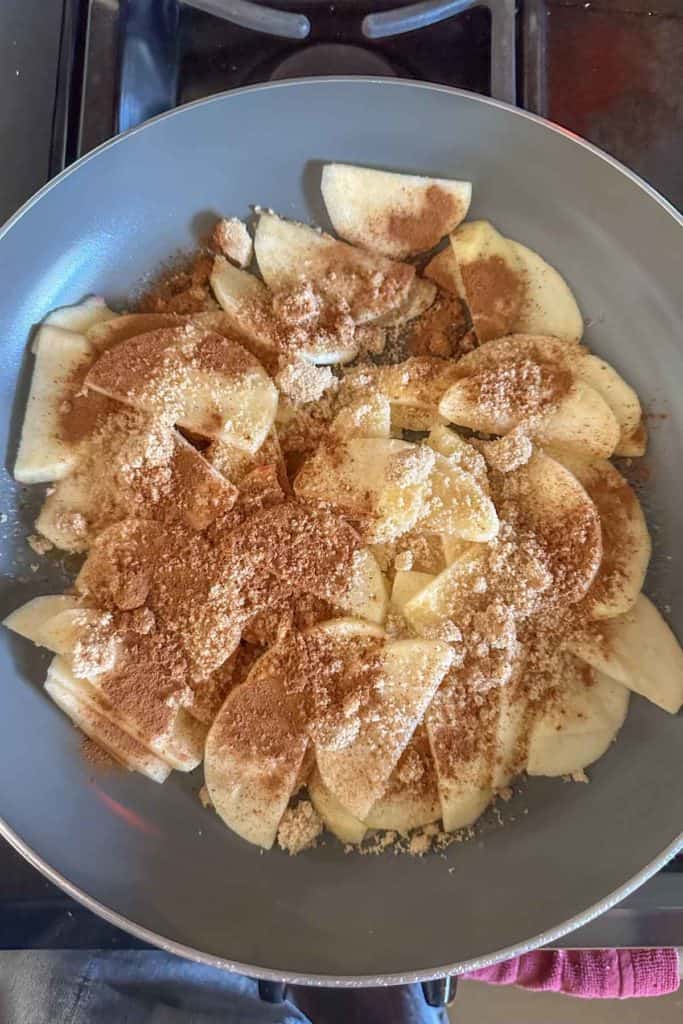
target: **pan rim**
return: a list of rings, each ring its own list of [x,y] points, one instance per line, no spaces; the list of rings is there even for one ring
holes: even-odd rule
[[[551,943],[594,919],[628,896],[648,880],[683,848],[682,831],[662,852],[622,885],[585,910],[554,927],[523,941],[480,957],[416,971],[375,975],[336,975],[297,973],[247,964],[210,954],[167,938],[134,922],[89,895],[53,868],[17,834],[5,820],[0,817],[0,835],[22,856],[48,879],[86,908],[111,924],[152,945],[187,959],[262,979],[314,986],[351,987],[385,986],[425,981],[444,976],[482,968]],[[188,103],[163,113],[103,143],[64,170],[33,195],[0,227],[0,242],[32,207],[63,180],[110,147],[156,123],[192,108],[225,101],[227,97],[265,90],[320,87],[321,83],[418,89],[440,92],[508,112],[538,125],[545,130],[563,137],[609,165],[632,182],[667,213],[679,226],[683,226],[683,214],[636,173],[602,150],[571,132],[534,114],[500,101],[463,90],[425,82],[369,76],[336,76],[321,78],[301,78],[272,83],[264,83],[226,91]]]

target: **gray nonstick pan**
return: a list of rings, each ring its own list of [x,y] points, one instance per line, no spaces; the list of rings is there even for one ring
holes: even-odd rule
[[[2,615],[32,596],[62,588],[67,577],[62,569],[30,571],[35,557],[26,544],[40,489],[21,490],[9,476],[28,387],[30,328],[52,308],[97,292],[121,308],[150,272],[179,249],[192,248],[217,213],[246,217],[255,203],[304,220],[326,224],[318,189],[322,161],[333,160],[468,179],[475,183],[472,215],[489,217],[503,232],[538,250],[566,276],[588,321],[585,341],[629,379],[653,412],[647,510],[656,546],[647,588],[683,638],[683,561],[680,472],[683,465],[683,220],[653,190],[605,155],[566,132],[503,104],[449,89],[391,80],[353,78],[294,81],[232,92],[173,111],[96,150],[49,184],[14,217],[0,236],[0,423],[5,454],[0,532],[3,579]],[[82,758],[78,733],[41,691],[48,658],[4,630],[0,632],[2,687],[0,714],[0,831],[28,860],[88,907],[128,931],[177,953],[258,976],[328,984],[371,985],[434,977],[495,961],[558,939],[618,901],[653,874],[681,847],[683,722],[636,697],[619,740],[592,771],[590,786],[535,779],[505,807],[504,824],[485,824],[476,838],[424,859],[347,855],[336,841],[294,859],[278,851],[264,855],[232,834],[196,797],[203,777],[174,774],[163,787],[128,773],[102,772]]]

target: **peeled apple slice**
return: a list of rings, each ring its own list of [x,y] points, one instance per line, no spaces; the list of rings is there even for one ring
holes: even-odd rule
[[[359,395],[353,399],[338,412],[331,424],[330,429],[336,435],[344,439],[355,437],[370,437],[389,438],[391,433],[391,406],[389,400],[384,395],[371,393],[366,397]]]
[[[645,595],[641,594],[631,609],[624,615],[597,623],[585,634],[574,638],[566,645],[574,654],[614,680],[672,714],[676,714],[683,704],[683,652],[675,636],[654,605]]]
[[[534,434],[540,443],[563,446],[572,451],[586,453],[599,458],[607,458],[612,455],[619,440],[619,428],[617,420],[608,405],[597,391],[579,379],[558,406],[542,424]]]
[[[513,330],[520,333],[549,335],[569,341],[577,341],[582,338],[584,326],[582,316],[571,290],[559,272],[542,258],[539,254],[518,242],[508,239],[508,243],[521,268],[525,284],[525,293],[523,301],[514,323]]]
[[[395,609],[402,611],[406,604],[436,578],[433,574],[410,570],[408,571],[399,571],[395,573],[391,595],[391,604]]]
[[[57,481],[46,498],[35,524],[38,531],[60,549],[75,552],[86,551],[101,531],[142,508],[147,518],[168,522],[184,522],[194,530],[203,530],[221,514],[228,511],[236,501],[237,489],[176,431],[167,431],[157,423],[142,420],[136,428],[122,417],[117,430],[113,430],[117,420],[100,421],[108,427],[90,440],[76,468],[64,479]],[[127,471],[132,459],[149,467],[157,479],[164,472],[164,487],[149,486],[139,472],[131,476]],[[142,452],[152,452],[148,462]]]
[[[425,505],[425,510],[419,520],[419,527],[429,532],[451,535],[467,541],[488,542],[497,536],[499,524],[495,507],[491,499],[481,488],[474,477],[445,456],[435,453],[434,466],[430,473],[430,494]]]
[[[574,475],[556,460],[537,450],[527,464],[508,476],[515,491],[516,503],[523,520],[527,521],[545,552],[547,567],[554,580],[552,600],[576,603],[584,597],[595,579],[602,557],[601,529],[598,513],[591,499]]]
[[[196,330],[189,326],[159,330],[128,339],[103,353],[87,375],[86,386],[124,403],[155,415],[165,415],[181,426],[201,436],[226,441],[249,452],[256,452],[265,439],[274,422],[278,399],[277,390],[261,364],[239,344],[209,330]]]
[[[47,647],[46,638],[43,631],[46,623],[62,612],[82,607],[79,598],[74,595],[49,595],[35,598],[27,602],[12,612],[4,619],[3,623],[7,628],[37,645]]]
[[[492,788],[497,791],[509,785],[519,773],[525,770],[528,756],[528,730],[532,713],[527,693],[527,688],[523,674],[525,670],[523,664],[517,664],[507,684],[499,688],[499,706],[493,755]]]
[[[465,218],[471,201],[472,187],[470,182],[397,173],[342,164],[328,164],[323,168],[321,190],[334,229],[341,237],[354,244],[396,258],[402,258],[429,250]]]
[[[382,625],[386,618],[388,603],[387,583],[377,561],[371,551],[366,548],[356,552],[349,579],[348,588],[336,601],[345,615]]]
[[[486,561],[486,551],[480,545],[470,544],[458,558],[403,606],[403,613],[407,621],[418,634],[430,635],[434,629],[447,620],[456,621],[469,608],[475,589],[476,581],[485,575]]]
[[[551,706],[535,720],[530,732],[527,771],[530,775],[559,776],[581,771],[598,759],[606,752],[625,720],[628,708],[629,692],[627,688],[567,654],[558,683],[558,694]]]
[[[458,678],[456,669],[451,674],[435,698],[425,718],[425,723],[435,766],[444,829],[450,831],[469,826],[481,815],[491,799],[492,753],[499,702],[498,688],[494,688],[483,697],[470,692]]]
[[[485,342],[511,333],[514,329],[525,296],[525,281],[522,263],[508,239],[504,238],[488,221],[470,221],[460,226],[449,238],[457,267],[457,273],[453,275],[453,282],[458,289],[457,293],[467,304],[479,342]]]
[[[42,645],[65,659],[67,663],[71,662],[78,645],[86,641],[96,628],[111,618],[108,613],[91,609],[73,607],[63,609],[45,621],[40,631]],[[100,658],[92,664],[88,677],[111,670],[114,666],[117,653],[117,644],[112,640],[103,645]]]
[[[347,811],[325,785],[316,769],[309,780],[308,785],[308,793],[312,803],[328,830],[344,843],[357,844],[361,843],[367,830],[366,824]]]
[[[442,290],[459,297],[463,297],[464,287],[455,253],[449,238],[449,244],[432,258],[424,270],[424,275],[431,280]]]
[[[356,248],[303,224],[284,220],[274,214],[262,213],[259,218],[254,241],[256,258],[264,281],[272,291],[290,290],[304,282],[313,282],[316,291],[329,301],[347,304],[351,315],[356,323],[372,321],[396,309],[406,301],[415,275],[414,268]]]
[[[155,330],[166,327],[176,327],[188,319],[177,314],[153,313],[118,315],[103,321],[98,321],[90,325],[85,333],[89,341],[98,351],[102,351],[130,338]]]
[[[405,300],[400,306],[374,321],[373,325],[379,327],[400,327],[419,317],[431,307],[436,298],[437,288],[432,282],[419,277],[415,277]]]
[[[316,748],[316,759],[321,779],[347,810],[362,820],[384,791],[395,767],[452,661],[453,655],[449,645],[436,641],[412,640],[387,641],[382,651],[381,688],[375,692],[376,713],[368,717],[361,715],[360,729],[355,739],[341,750]],[[393,722],[389,731],[383,724],[387,721]]]
[[[96,325],[117,318],[117,314],[110,309],[103,298],[99,296],[90,296],[78,304],[58,308],[50,312],[45,318],[43,323],[50,326],[59,327],[73,332],[85,334]]]
[[[516,334],[491,341],[463,357],[456,365],[459,379],[443,394],[438,411],[453,423],[494,434],[504,434],[527,421],[530,431],[539,441],[600,457],[607,457],[612,454],[620,436],[619,424],[607,401],[581,377],[587,354],[579,346],[550,337]],[[544,408],[542,404],[534,412],[535,384],[532,377],[527,397],[522,397],[522,383],[532,364],[538,367],[538,373],[556,374],[558,386],[569,386],[564,396],[560,392],[554,405]],[[495,387],[505,388],[507,377],[516,367],[522,376],[506,404],[481,400]]]
[[[616,448],[614,454],[621,457],[641,457],[645,455],[647,449],[648,435],[644,420],[641,421],[634,431],[628,435],[622,435]]]
[[[233,265],[222,256],[217,256],[214,261],[210,282],[215,297],[224,311],[229,322],[239,336],[243,336],[256,346],[256,354],[261,350],[270,355],[277,352],[277,346],[271,313],[271,298],[268,288],[254,275]]]
[[[272,294],[262,282],[252,274],[233,266],[223,257],[219,256],[215,259],[211,279],[211,283],[214,294],[224,311],[229,324],[241,339],[246,339],[245,344],[269,367],[276,367],[279,350],[283,348],[278,339],[279,333],[287,334],[286,325],[279,325],[272,308]],[[358,340],[353,336],[349,339],[339,337],[338,346],[330,347],[329,340],[322,344],[316,344],[315,332],[312,332],[310,345],[300,347],[300,354],[306,361],[319,365],[328,365],[348,362],[358,354]]]
[[[612,411],[619,425],[620,433],[619,441],[616,447],[616,454],[620,454],[620,445],[629,445],[629,439],[635,435],[642,421],[642,409],[636,392],[623,379],[611,365],[593,354],[583,353],[577,368],[577,372],[581,379],[601,395]]]
[[[323,446],[303,464],[294,482],[294,493],[305,500],[333,504],[351,516],[372,518],[365,535],[369,541],[384,541],[400,535],[410,529],[419,518],[429,491],[428,477],[434,462],[433,452],[426,448],[396,439],[372,438],[352,438],[333,452]]]
[[[269,850],[273,845],[280,822],[296,784],[309,742],[306,732],[296,728],[283,700],[277,647],[273,647],[257,661],[244,682],[231,691],[208,732],[204,757],[205,782],[213,806],[226,825],[247,841]]]
[[[446,457],[461,469],[472,476],[484,493],[489,494],[488,472],[485,459],[481,453],[451,428],[441,424],[436,424],[431,430],[426,440],[427,444],[440,454]]]
[[[96,702],[91,700],[87,684],[73,677],[66,684],[64,672],[54,672],[51,666],[44,685],[46,691],[53,701],[84,733],[129,770],[136,771],[159,783],[163,783],[170,773],[171,767],[123,730],[115,722]]]
[[[600,620],[626,613],[635,603],[642,589],[651,553],[651,542],[644,515],[636,494],[615,467],[608,460],[586,460],[559,453],[557,457],[579,481],[597,508],[601,523],[603,554],[601,564],[588,596],[592,616]]]
[[[202,758],[206,727],[195,721],[181,708],[172,718],[166,734],[153,737],[141,724],[137,716],[122,715],[120,707],[114,707],[108,698],[106,688],[94,677],[80,678],[75,675],[66,656],[58,656],[51,662],[48,673],[48,679],[65,687],[86,705],[97,709],[103,718],[132,741],[134,747],[140,746],[173,769],[188,772],[197,767]]]
[[[75,447],[64,442],[60,436],[60,408],[80,386],[80,376],[84,375],[94,350],[82,334],[51,325],[43,325],[38,331],[34,345],[35,361],[14,473],[16,481],[28,484],[46,482],[62,478],[69,472],[76,460]]]
[[[413,430],[429,429],[439,419],[438,408],[440,399],[459,374],[455,363],[429,356],[410,357],[400,364],[378,367],[374,376],[373,386],[390,401],[392,409],[392,426]],[[361,378],[368,372],[364,368],[359,371]]]
[[[419,725],[401,757],[390,779],[386,790],[367,815],[365,821],[369,828],[394,830],[404,834],[438,820],[441,816],[441,807],[432,755],[426,730],[423,725]]]

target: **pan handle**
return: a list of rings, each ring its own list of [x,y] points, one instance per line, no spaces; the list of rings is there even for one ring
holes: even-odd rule
[[[436,979],[422,983],[422,988],[424,999],[428,1006],[435,1008],[450,1006],[455,999],[457,992],[458,979],[457,976],[446,976],[448,977]]]

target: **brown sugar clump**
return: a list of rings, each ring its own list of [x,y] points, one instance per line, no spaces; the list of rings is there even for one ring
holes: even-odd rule
[[[141,297],[138,302],[138,311],[144,313],[174,313],[187,315],[218,309],[217,304],[212,296],[209,281],[213,265],[213,258],[200,252],[188,260],[181,261],[178,265],[164,271],[154,283]]]
[[[246,268],[251,261],[253,253],[253,243],[246,226],[243,221],[233,217],[231,218],[221,218],[217,223],[213,231],[210,242],[210,248],[215,252],[223,255],[240,268]]]
[[[409,354],[417,356],[437,356],[445,359],[458,358],[476,347],[476,340],[471,331],[471,323],[467,309],[461,298],[440,291],[435,301],[429,309],[409,325],[406,337],[406,347]]]
[[[317,841],[323,830],[323,822],[313,806],[308,800],[302,800],[293,807],[288,808],[283,815],[277,834],[278,843],[281,848],[292,856],[317,845]]]

